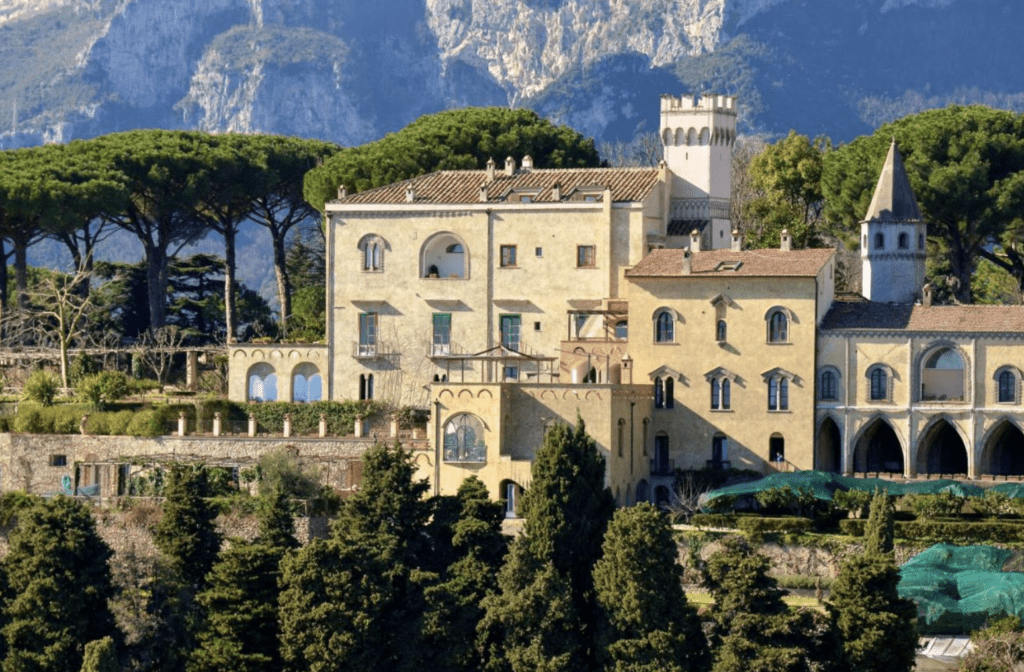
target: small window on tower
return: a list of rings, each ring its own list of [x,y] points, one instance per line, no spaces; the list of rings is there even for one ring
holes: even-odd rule
[[[898,249],[909,249],[909,237],[907,233],[900,233],[898,239]]]
[[[885,245],[884,234],[880,233],[876,233],[874,237],[874,246],[876,250],[884,250]]]

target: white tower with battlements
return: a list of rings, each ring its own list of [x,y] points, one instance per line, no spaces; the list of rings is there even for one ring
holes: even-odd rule
[[[672,175],[670,210],[667,233],[671,242],[677,236],[678,246],[669,242],[669,247],[686,246],[690,232],[697,228],[702,234],[702,246],[706,249],[728,248],[732,242],[729,215],[732,151],[736,136],[736,97],[716,95],[674,97],[670,95],[661,95],[660,135],[664,150],[664,159]]]
[[[920,297],[925,275],[927,223],[923,220],[894,139],[891,144],[866,216],[861,226],[862,294],[871,301],[904,304],[912,303]]]

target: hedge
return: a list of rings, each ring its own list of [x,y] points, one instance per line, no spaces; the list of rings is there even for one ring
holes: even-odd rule
[[[690,524],[699,528],[728,528],[733,529],[737,527],[738,515],[733,513],[724,514],[708,513],[699,513],[691,516],[690,520]]]
[[[736,522],[740,531],[749,536],[756,537],[773,533],[803,533],[810,532],[813,528],[814,523],[810,519],[799,517],[783,517],[779,518],[757,517],[743,517]]]
[[[927,539],[966,541],[977,543],[1003,543],[1024,542],[1024,525],[1012,522],[978,521],[969,522],[953,521],[917,520],[919,521],[895,521],[894,526],[895,536],[902,539],[913,540],[929,540]],[[867,520],[848,519],[839,521],[841,531],[849,536],[862,538]]]

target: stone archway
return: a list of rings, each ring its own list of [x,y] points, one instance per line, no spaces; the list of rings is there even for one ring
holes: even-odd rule
[[[892,427],[884,419],[878,418],[869,424],[861,434],[854,451],[854,472],[881,472],[904,473],[904,461],[902,444]]]
[[[814,466],[815,470],[839,473],[842,468],[842,451],[841,434],[838,426],[832,418],[826,417],[819,429],[816,444]]]
[[[945,419],[941,419],[924,432],[918,446],[916,463],[918,473],[925,474],[968,474],[968,454],[962,438],[956,428]]]
[[[996,475],[1024,475],[1024,434],[1016,425],[1004,419],[990,432],[984,447],[979,468],[979,473]]]

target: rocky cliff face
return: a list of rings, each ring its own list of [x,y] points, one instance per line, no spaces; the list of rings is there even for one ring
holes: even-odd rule
[[[215,131],[271,132],[320,137],[345,144],[360,143],[397,129],[421,114],[464,105],[525,105],[598,138],[629,138],[637,128],[657,128],[657,94],[710,91],[739,94],[743,129],[776,133],[791,128],[846,139],[892,117],[939,103],[987,101],[1019,108],[1024,104],[1024,74],[1004,65],[1018,61],[1023,50],[1015,32],[1024,19],[1024,4],[999,0],[517,0],[333,0],[0,0],[0,147],[11,147],[140,127],[199,128]]]

